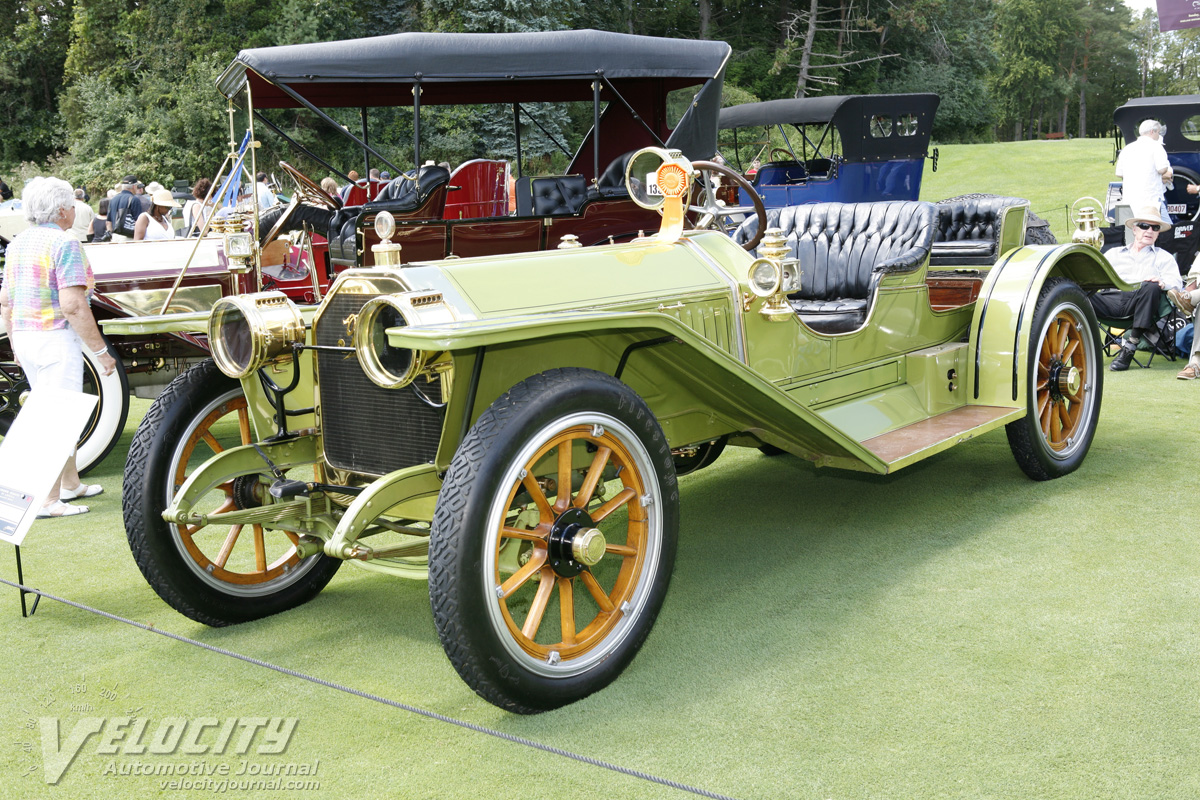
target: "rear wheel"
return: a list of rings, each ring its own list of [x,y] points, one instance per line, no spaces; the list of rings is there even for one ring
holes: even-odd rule
[[[193,470],[219,452],[253,441],[246,400],[239,382],[222,374],[209,359],[178,376],[154,403],[133,438],[125,473],[123,509],[127,537],[137,564],[155,592],[177,611],[202,623],[218,626],[261,618],[299,605],[314,597],[328,582],[343,562],[320,555],[300,559],[296,551],[297,535],[288,531],[241,524],[174,525],[163,520],[162,513]],[[197,513],[210,514],[259,506],[268,501],[265,484],[256,474],[218,485],[196,504]]]
[[[1065,279],[1051,279],[1042,289],[1034,312],[1028,358],[1027,415],[1005,426],[1010,446],[1019,466],[1033,480],[1055,479],[1074,471],[1082,462],[1091,444],[1100,410],[1103,372],[1097,322],[1090,303],[1077,285]]]
[[[435,623],[449,659],[466,683],[489,702],[518,713],[536,713],[578,700],[610,684],[632,660],[652,628],[665,596],[674,561],[678,521],[678,495],[670,450],[655,417],[636,394],[612,377],[580,368],[546,371],[517,385],[480,416],[454,458],[439,497],[430,540],[430,595]]]
[[[123,433],[130,405],[128,378],[120,358],[110,347],[109,352],[116,360],[116,366],[112,374],[105,376],[97,358],[84,344],[82,392],[97,396],[97,403],[83,429],[77,446],[76,463],[80,475],[86,474],[104,460],[116,445]],[[0,436],[5,435],[20,409],[22,398],[31,388],[22,369],[14,363],[0,364]]]

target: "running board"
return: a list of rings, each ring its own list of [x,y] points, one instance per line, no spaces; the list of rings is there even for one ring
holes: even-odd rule
[[[1024,409],[987,406],[964,406],[866,440],[860,443],[887,464],[887,473],[892,472],[947,449],[957,444],[985,433],[1024,416]]]

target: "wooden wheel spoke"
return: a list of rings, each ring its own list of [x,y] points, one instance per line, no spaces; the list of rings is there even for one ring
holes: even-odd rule
[[[558,582],[560,610],[560,617],[562,644],[567,645],[574,644],[576,639],[575,617],[573,597],[573,581],[568,578],[560,578]]]
[[[533,551],[528,562],[501,584],[501,599],[506,598],[528,581],[547,562],[547,550],[539,548]]]
[[[579,574],[581,579],[592,598],[604,613],[612,613],[616,608],[608,595],[599,584],[597,580],[590,571],[586,570]]]
[[[539,511],[541,521],[545,523],[551,523],[555,519],[556,515],[551,507],[547,498],[541,487],[532,474],[526,474],[522,480],[522,484],[530,495]]]
[[[1039,403],[1039,414],[1041,429],[1044,436],[1050,437],[1051,407],[1047,397],[1043,401]]]
[[[214,562],[219,568],[224,568],[243,527],[242,525],[234,525],[231,529],[220,550]]]
[[[1037,393],[1038,392],[1039,396],[1043,393],[1047,391],[1049,383],[1048,378],[1041,378],[1037,381],[1036,388]]]
[[[207,429],[200,433],[200,436],[203,441],[208,444],[215,454],[219,454],[225,451],[224,449],[212,434],[210,430]]]
[[[602,445],[594,455],[592,463],[589,468],[580,490],[573,503],[576,508],[585,508],[595,491],[611,453],[611,449]]]
[[[553,570],[547,568],[543,571],[537,592],[534,598],[522,629],[522,634],[531,641],[535,639],[556,583],[556,577]]]
[[[626,557],[633,557],[637,556],[638,552],[636,548],[626,545],[610,544],[606,544],[605,552]]]
[[[618,508],[627,503],[636,497],[636,492],[631,488],[625,488],[621,492],[598,508],[598,509],[590,515],[594,523],[598,523],[606,518]]]
[[[535,531],[519,529],[506,526],[501,529],[501,538],[508,538],[519,539],[536,542],[541,542],[546,540],[546,536]]]
[[[1080,341],[1077,339],[1072,339],[1068,344],[1062,355],[1062,361],[1065,363],[1070,363],[1080,345]]]
[[[255,562],[256,570],[260,572],[265,572],[267,568],[263,527],[257,524],[253,526],[254,538]]]
[[[237,413],[242,445],[250,444],[253,440],[250,427],[250,422],[248,410],[248,405],[238,408]]]
[[[557,493],[555,502],[553,506],[554,510],[559,513],[566,510],[570,506],[571,496],[571,476],[573,444],[574,440],[568,438],[558,444],[557,461]]]

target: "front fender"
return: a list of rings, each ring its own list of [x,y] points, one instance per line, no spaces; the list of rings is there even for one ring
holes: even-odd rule
[[[1019,408],[1023,407],[1028,373],[1023,367],[1027,361],[1033,313],[1043,285],[1051,277],[1062,277],[1074,282],[1086,291],[1115,287],[1123,289],[1132,288],[1119,277],[1101,253],[1091,246],[1078,244],[1052,246],[1025,246],[1009,252],[990,270],[979,295],[969,331],[968,404]]]
[[[785,391],[670,314],[639,311],[588,311],[387,329],[389,343],[396,347],[451,352],[458,376],[447,411],[447,420],[461,420],[461,424],[446,424],[437,461],[446,465],[471,424],[495,397],[522,379],[550,368],[581,365],[611,373],[622,379],[650,405],[673,447],[736,432],[750,432],[764,441],[819,463],[883,473],[887,464],[847,434],[793,399]],[[488,359],[499,360],[506,367],[489,378]],[[547,356],[563,349],[554,345],[563,339],[572,342],[563,357]],[[666,339],[668,343],[634,350],[641,345]],[[471,396],[470,385],[480,384],[479,396]],[[481,379],[466,379],[477,369],[484,374]],[[475,367],[479,357],[485,359],[483,368]]]

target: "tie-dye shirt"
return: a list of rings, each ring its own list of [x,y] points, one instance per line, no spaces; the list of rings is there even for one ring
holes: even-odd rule
[[[94,287],[94,277],[80,243],[53,223],[47,223],[27,230],[16,236],[7,249],[4,282],[12,312],[12,326],[14,330],[50,330],[66,328],[69,324],[59,305],[59,291],[61,287],[85,286],[89,297]]]

